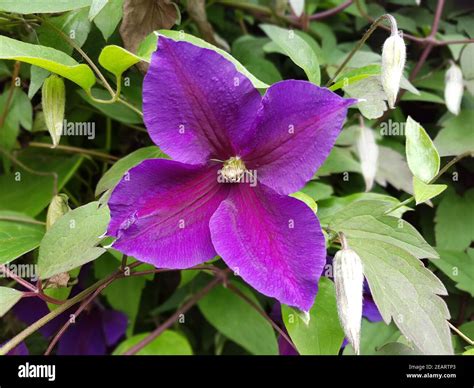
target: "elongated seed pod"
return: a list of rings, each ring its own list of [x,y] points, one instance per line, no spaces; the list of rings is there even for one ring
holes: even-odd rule
[[[62,78],[56,75],[52,75],[44,81],[42,89],[42,104],[45,121],[53,142],[53,147],[56,147],[59,143],[62,132],[64,116],[66,95],[64,82]]]
[[[450,67],[447,71],[445,77],[445,89],[444,91],[445,103],[448,110],[455,115],[459,114],[462,99],[463,95],[464,89],[463,75],[461,69],[453,62]]]
[[[406,58],[406,49],[404,41],[399,33],[393,33],[384,43],[382,53],[382,57],[381,80],[383,88],[387,97],[389,107],[393,109],[394,108],[400,85],[400,81],[402,76]]]
[[[363,298],[363,283],[364,279],[362,262],[356,252],[351,249],[342,249],[336,253],[333,263],[334,278],[336,293],[337,305],[339,318],[346,337],[352,346],[357,355],[360,353],[360,336]]]

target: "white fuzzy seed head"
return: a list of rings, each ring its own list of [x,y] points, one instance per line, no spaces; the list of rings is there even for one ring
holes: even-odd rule
[[[402,76],[406,58],[406,47],[403,38],[397,33],[391,35],[384,43],[382,51],[382,58],[381,79],[383,88],[387,97],[389,107],[393,109],[395,104],[400,85],[400,81]]]
[[[462,99],[463,95],[464,89],[463,75],[461,69],[453,62],[450,67],[447,71],[445,77],[445,89],[444,91],[445,103],[448,110],[455,115],[459,114]]]
[[[336,294],[338,312],[340,321],[345,334],[357,355],[360,353],[360,336],[362,312],[363,294],[363,283],[364,279],[362,262],[356,252],[351,249],[342,249],[336,253],[333,263],[334,279]]]

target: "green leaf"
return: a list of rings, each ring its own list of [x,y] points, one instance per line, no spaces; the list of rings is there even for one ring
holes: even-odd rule
[[[419,352],[418,352],[406,345],[402,343],[398,342],[394,342],[384,345],[378,352],[377,350],[376,355],[387,355],[398,356],[419,355]]]
[[[307,325],[294,309],[282,304],[282,315],[285,326],[300,355],[337,355],[344,339],[344,334],[340,326],[338,316],[336,302],[335,289],[332,281],[324,277],[320,277],[318,292],[315,302],[310,311],[310,319]]]
[[[117,80],[121,78],[122,73],[132,66],[141,61],[141,58],[131,53],[125,49],[119,46],[114,45],[110,45],[103,48],[99,57],[99,63],[106,69],[116,76]]]
[[[423,182],[428,183],[434,178],[439,171],[440,165],[440,158],[438,152],[430,138],[427,134],[423,127],[409,116],[405,125],[406,143],[406,153],[408,165],[413,174]]]
[[[38,271],[41,278],[45,279],[62,272],[66,272],[96,259],[106,251],[105,249],[97,246],[100,242],[109,222],[109,212],[106,206],[98,208],[98,202],[93,202],[70,211],[54,223],[52,227],[46,233],[40,245],[38,261]]]
[[[207,320],[220,332],[233,341],[240,345],[251,353],[259,355],[274,355],[278,354],[278,348],[275,334],[270,324],[254,309],[245,301],[228,289],[221,286],[215,288],[198,303],[199,308]],[[237,287],[258,305],[259,303],[253,294],[245,287],[237,283],[232,283]]]
[[[91,22],[107,4],[110,1],[108,0],[92,0],[92,3],[89,10],[88,17]]]
[[[469,80],[474,79],[474,46],[473,44],[470,44],[466,45],[462,52],[460,60],[460,63],[464,79]]]
[[[415,176],[413,178],[414,195],[417,205],[425,202],[435,197],[443,192],[447,187],[447,185],[441,184],[427,184],[422,181]]]
[[[356,69],[352,69],[346,72],[337,78],[334,84],[329,87],[330,90],[334,91],[346,86],[356,83],[366,78],[373,76],[380,75],[381,73],[381,66],[378,64],[373,64],[369,65]]]
[[[11,173],[0,176],[0,210],[7,210],[20,212],[33,217],[39,214],[42,210],[48,206],[54,194],[54,179],[52,175],[40,176],[27,172],[20,168],[17,168]],[[83,160],[83,157],[78,155],[72,157],[68,156],[58,156],[43,152],[31,148],[21,152],[17,157],[19,160],[27,166],[41,172],[55,172],[58,177],[58,191],[62,188],[76,172]]]
[[[456,283],[456,287],[461,290],[466,291],[474,297],[474,250],[470,250],[471,256],[463,252],[438,249],[441,258],[438,260],[432,260],[432,263]]]
[[[108,0],[108,1],[94,18],[94,22],[98,28],[101,32],[106,42],[114,32],[120,22],[122,18],[123,12],[123,4],[124,0]]]
[[[394,324],[387,325],[383,322],[371,322],[363,318],[361,326],[361,332],[360,355],[374,355],[383,346],[389,342],[396,340],[400,335],[400,333]],[[355,354],[350,344],[345,347],[343,354],[346,355],[353,355]]]
[[[349,148],[337,147],[333,147],[328,157],[323,164],[316,173],[316,176],[325,176],[337,173],[350,172],[360,172],[360,165],[353,154]]]
[[[472,136],[472,124],[474,121],[474,110],[467,110],[461,110],[458,116],[454,116],[443,122],[443,127],[436,137],[434,141],[435,144],[438,149],[441,156],[459,155],[465,152],[472,152],[474,156],[474,136]]]
[[[115,310],[120,311],[127,315],[129,322],[127,329],[127,336],[133,335],[136,319],[139,311],[142,292],[145,287],[146,279],[142,276],[134,276],[117,280],[108,286],[102,293],[106,298],[111,307]],[[94,263],[94,269],[96,278],[101,279],[116,270],[118,265],[116,259],[110,255],[105,255]],[[139,268],[144,270],[145,268]]]
[[[162,35],[177,41],[185,41],[193,44],[199,47],[210,49],[220,54],[235,65],[236,69],[247,77],[257,89],[265,89],[270,86],[259,80],[252,74],[238,61],[230,54],[223,50],[201,39],[189,34],[184,33],[180,31],[168,30],[159,30],[146,38],[138,50],[139,56],[149,61],[152,53],[156,50],[158,36]]]
[[[360,101],[356,105],[362,115],[368,119],[380,118],[387,109],[386,99],[387,98],[381,84],[380,76],[376,75],[377,76],[370,76],[363,79],[356,83],[349,84],[343,87],[343,89],[350,97],[359,99]]]
[[[409,194],[413,194],[413,176],[404,157],[402,154],[390,148],[382,146],[379,146],[379,154],[377,171],[375,180],[378,184],[385,187],[389,184],[396,188],[398,190],[402,190]]]
[[[151,146],[136,150],[118,161],[102,176],[98,183],[94,194],[97,196],[108,190],[113,189],[128,170],[137,165],[145,159],[162,158],[169,158],[164,154],[163,154],[159,148],[155,146]]]
[[[438,258],[437,254],[414,228],[404,220],[384,215],[388,205],[381,201],[357,201],[342,209],[331,217],[330,228],[345,234],[350,247],[358,253],[364,265],[364,273],[367,279],[375,302],[384,320],[387,324],[393,319],[404,335],[424,354],[453,354],[449,327],[447,323],[449,312],[445,303],[438,295],[446,295],[446,289],[439,279],[420,262],[418,258]]]
[[[421,91],[419,95],[411,94],[405,94],[402,96],[401,101],[419,101],[436,103],[441,104],[445,104],[445,103],[444,99],[437,95],[436,94],[425,91]]]
[[[442,249],[462,251],[469,247],[474,239],[474,207],[474,189],[469,189],[462,197],[456,194],[453,190],[449,190],[442,198],[436,210],[435,225],[436,246]]]
[[[293,62],[304,70],[310,82],[320,85],[320,71],[319,62],[316,54],[310,45],[302,38],[292,30],[288,30],[277,26],[266,24],[264,24],[259,26],[272,41],[278,45],[290,58]]]
[[[319,182],[313,181],[309,181],[301,191],[302,192],[308,195],[316,201],[317,201],[329,198],[333,193],[333,189],[330,185]]]
[[[80,64],[71,57],[61,51],[45,46],[31,44],[12,39],[5,36],[0,36],[0,59],[16,60],[31,64],[45,69],[58,74],[74,82],[88,92],[95,83],[95,77],[90,67],[84,64]]]
[[[0,318],[4,316],[22,297],[22,292],[15,289],[10,288],[6,287],[0,287]]]
[[[136,355],[193,355],[192,349],[186,337],[181,334],[171,330],[166,330],[159,336],[140,350]],[[113,353],[115,355],[122,355],[133,346],[148,336],[151,333],[142,333],[144,334],[139,334],[127,339],[120,344]]]
[[[4,211],[0,211],[0,264],[5,264],[38,247],[45,232],[44,226],[40,224],[34,224],[35,220],[32,218],[20,213]]]
[[[95,108],[107,116],[117,121],[122,122],[128,124],[143,124],[143,118],[133,110],[117,102],[110,104],[105,104],[94,101],[82,90],[79,90],[78,93],[83,99]],[[110,94],[106,91],[102,89],[92,89],[92,93],[94,97],[104,100],[110,99]]]
[[[0,0],[0,11],[24,14],[41,13],[57,13],[89,6],[91,5],[92,0],[60,0],[62,1],[54,0]]]

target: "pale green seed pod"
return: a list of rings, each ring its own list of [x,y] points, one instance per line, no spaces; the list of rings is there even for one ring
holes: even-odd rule
[[[389,107],[393,109],[394,108],[400,85],[400,80],[401,80],[406,59],[406,48],[403,39],[398,32],[391,35],[384,43],[382,53],[382,58],[381,79],[383,88],[387,97]]]
[[[61,194],[54,196],[50,204],[47,212],[46,223],[46,230],[49,230],[54,223],[61,217],[69,211],[71,210],[68,204],[68,196],[64,194]]]
[[[42,89],[42,104],[45,121],[53,142],[53,148],[57,146],[59,143],[63,128],[63,123],[64,117],[66,96],[65,85],[63,79],[56,75],[52,75],[44,81]]]
[[[453,61],[450,67],[447,71],[445,77],[445,89],[444,91],[445,103],[448,110],[455,115],[458,115],[460,111],[461,103],[464,91],[464,86],[463,75],[461,70]]]
[[[356,354],[360,354],[360,337],[362,313],[363,293],[363,285],[364,279],[362,262],[356,252],[351,249],[346,248],[337,252],[333,261],[333,266],[334,280],[336,292],[337,306],[339,318],[346,337],[352,346]]]

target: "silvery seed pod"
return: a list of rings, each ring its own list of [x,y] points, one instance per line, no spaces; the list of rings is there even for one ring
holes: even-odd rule
[[[68,204],[68,196],[64,194],[60,194],[55,196],[54,196],[50,204],[47,212],[46,223],[46,230],[49,230],[54,223],[62,216],[71,210]]]
[[[461,70],[453,61],[450,67],[447,71],[445,77],[445,89],[444,91],[445,103],[448,110],[455,115],[459,114],[462,99],[464,90],[463,75]]]
[[[356,252],[351,249],[345,248],[337,252],[333,262],[334,280],[336,292],[337,305],[339,318],[346,337],[352,346],[356,354],[360,354],[360,336],[362,312],[363,294],[363,283],[364,279],[362,262]]]
[[[56,75],[52,75],[44,81],[42,89],[42,104],[45,121],[53,142],[53,148],[58,145],[62,133],[66,98],[65,85],[63,79]]]
[[[395,104],[400,85],[400,81],[402,76],[406,58],[406,48],[403,39],[397,30],[397,33],[393,33],[384,43],[382,51],[382,58],[381,79],[383,88],[387,97],[389,107],[393,109]]]

